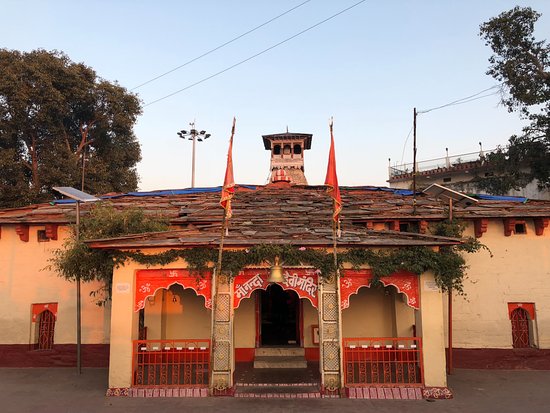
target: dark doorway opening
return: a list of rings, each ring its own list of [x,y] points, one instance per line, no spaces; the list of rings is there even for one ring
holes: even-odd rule
[[[299,313],[300,303],[298,295],[292,291],[285,291],[279,285],[273,284],[268,287],[266,291],[261,291],[260,302],[260,346],[300,346],[299,321]]]

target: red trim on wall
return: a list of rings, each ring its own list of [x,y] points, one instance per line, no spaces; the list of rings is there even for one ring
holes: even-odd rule
[[[548,218],[535,218],[534,221],[535,228],[535,232],[537,236],[540,236],[544,234],[544,230],[549,224],[550,219]]]
[[[528,313],[531,320],[535,320],[536,315],[534,303],[521,303],[517,302],[515,303],[508,303],[508,309],[509,317],[511,320],[511,315],[514,310],[518,308],[523,308]]]
[[[238,362],[252,362],[254,361],[255,353],[255,348],[235,348],[235,361]]]
[[[498,369],[515,370],[550,370],[550,349],[537,349],[533,348],[513,349],[496,349],[492,348],[486,349],[475,349],[453,348],[453,364],[455,368],[472,369]]]
[[[320,354],[319,347],[314,347],[310,348],[305,348],[305,357],[307,361],[319,361],[320,357]]]
[[[58,238],[58,224],[46,224],[45,227],[46,235],[49,239],[53,240],[57,240]]]
[[[15,228],[16,233],[19,235],[20,240],[24,242],[28,242],[29,240],[29,225],[23,224],[17,224]]]
[[[76,344],[54,344],[52,350],[34,350],[34,346],[30,346],[27,344],[5,344],[0,346],[0,367],[72,367],[76,366]],[[109,367],[109,344],[82,344],[82,367]]]
[[[32,304],[32,322],[36,322],[37,320],[37,316],[44,311],[47,310],[51,311],[56,319],[57,319],[58,306],[58,303],[35,303],[37,304]]]
[[[255,346],[259,348],[261,341],[261,300],[259,296],[259,291],[255,291],[253,295],[255,302],[255,319],[256,335],[256,339]]]
[[[478,238],[482,237],[483,233],[487,232],[488,223],[488,219],[484,218],[480,218],[482,219],[478,219],[474,220],[475,235],[477,239]]]

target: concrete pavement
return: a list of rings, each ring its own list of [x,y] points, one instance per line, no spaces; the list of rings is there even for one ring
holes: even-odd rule
[[[459,412],[463,413],[490,412],[504,413],[525,411],[531,413],[550,412],[550,371],[458,370],[449,378],[449,384],[455,395],[454,400],[420,401],[403,401],[393,400],[381,401],[338,399],[262,399],[212,398],[193,399],[179,398],[105,398],[107,383],[107,369],[84,369],[82,375],[78,376],[74,368],[0,368],[0,388],[2,393],[0,413],[39,413],[138,412],[142,413],[165,412],[259,412],[263,413],[280,412],[369,412]]]

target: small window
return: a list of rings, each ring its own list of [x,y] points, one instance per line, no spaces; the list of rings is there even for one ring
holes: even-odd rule
[[[37,241],[40,242],[49,242],[50,240],[46,233],[46,230],[38,230],[37,233]]]
[[[452,178],[451,180],[451,177],[445,177],[447,178],[443,178],[443,182],[448,183],[446,182],[451,182]]]
[[[294,154],[301,154],[302,150],[301,146],[299,144],[295,144],[293,150],[294,150]]]
[[[290,155],[291,153],[291,146],[289,145],[284,145],[283,150],[283,155]]]
[[[400,232],[419,233],[419,226],[418,222],[400,222],[399,226],[399,230]]]
[[[276,155],[280,155],[281,153],[281,146],[279,145],[275,145],[273,148],[273,154]]]
[[[515,234],[526,234],[526,226],[525,222],[518,222],[520,223],[516,223],[515,226],[514,230]]]

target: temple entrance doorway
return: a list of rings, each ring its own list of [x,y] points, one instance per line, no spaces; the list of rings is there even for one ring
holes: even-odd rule
[[[300,321],[300,300],[298,296],[294,291],[284,290],[277,284],[272,284],[265,290],[260,291],[259,307],[258,338],[258,342],[261,347],[278,346],[301,346]]]

